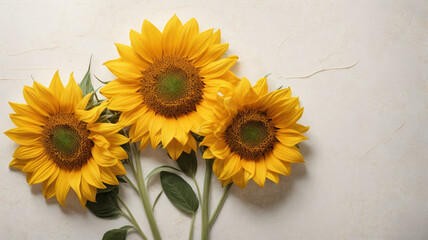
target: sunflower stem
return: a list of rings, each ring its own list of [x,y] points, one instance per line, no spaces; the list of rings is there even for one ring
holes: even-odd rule
[[[204,240],[208,240],[209,238],[209,233],[210,229],[209,222],[209,207],[210,187],[211,183],[212,167],[212,160],[208,159],[206,161],[206,169],[205,174],[204,185],[202,203],[202,224],[201,239]]]
[[[216,219],[216,218],[221,210],[222,206],[223,206],[226,199],[228,195],[228,193],[232,185],[232,182],[224,187],[223,194],[214,212],[209,221],[209,227],[211,228]]]
[[[123,175],[123,177],[130,185],[136,192],[138,195],[139,191],[138,189],[133,182],[125,175]],[[134,175],[135,177],[135,172]]]
[[[146,214],[147,219],[149,223],[152,233],[153,236],[155,240],[161,240],[161,237],[154,216],[152,209],[152,208],[148,195],[144,181],[141,165],[140,158],[139,160],[140,154],[139,150],[138,152],[138,147],[136,147],[133,143],[132,147],[134,154],[135,161],[136,165],[136,173],[137,185],[139,190],[139,194]]]
[[[192,216],[191,225],[189,234],[189,238],[187,239],[191,240],[193,239],[193,235],[194,223],[196,214],[195,212]]]
[[[138,223],[134,217],[132,213],[127,206],[123,200],[117,195],[116,194],[117,198],[123,207],[125,208],[129,215],[125,214],[127,213],[122,212],[122,216],[124,216],[128,221],[132,223],[134,227],[143,239],[146,240],[148,239],[141,229]]]
[[[192,178],[195,184],[197,191],[200,205],[202,205],[202,201],[201,203],[202,199],[200,189],[196,179],[194,175]]]

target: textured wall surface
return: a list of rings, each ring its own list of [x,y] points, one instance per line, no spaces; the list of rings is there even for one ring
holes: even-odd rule
[[[270,91],[282,86],[290,86],[295,96],[299,96],[305,111],[300,123],[311,126],[306,142],[300,147],[307,163],[293,165],[291,177],[281,177],[279,185],[268,182],[263,190],[252,182],[243,190],[233,187],[219,218],[212,230],[211,239],[428,239],[428,127],[428,1],[395,1],[387,0],[355,1],[291,1],[287,0],[269,1],[160,1],[104,0],[46,1],[0,0],[0,132],[14,127],[7,114],[12,112],[7,101],[23,103],[22,86],[32,84],[32,78],[47,86],[57,68],[64,82],[72,71],[78,81],[84,76],[91,53],[93,57],[92,71],[101,79],[110,80],[115,78],[101,63],[118,57],[114,43],[130,44],[128,34],[130,29],[140,30],[143,19],[148,19],[161,30],[174,12],[184,22],[195,16],[202,30],[212,28],[221,29],[223,42],[231,43],[227,55],[237,55],[241,58],[232,70],[240,77],[246,76],[253,83],[262,76],[270,73],[268,80]],[[100,239],[105,231],[127,224],[125,219],[103,220],[82,209],[75,195],[70,193],[64,209],[54,199],[44,200],[40,185],[28,186],[22,173],[7,167],[17,145],[0,133],[0,212],[0,239]],[[155,211],[164,239],[187,239],[191,219],[181,214],[162,196]],[[164,151],[147,149],[142,152],[143,166],[146,173],[159,164],[172,164]],[[144,231],[150,234],[138,197],[126,187],[121,193],[139,219]],[[220,198],[221,190],[218,181],[213,179],[212,199],[213,205]],[[160,183],[156,179],[150,186],[151,199],[160,191]],[[198,215],[195,230],[195,239],[199,238],[200,224]],[[306,78],[292,78],[309,75],[319,70],[331,68]],[[130,233],[128,239],[139,239],[135,233]],[[202,185],[203,171],[199,171],[198,178]],[[356,63],[352,68],[335,70]]]

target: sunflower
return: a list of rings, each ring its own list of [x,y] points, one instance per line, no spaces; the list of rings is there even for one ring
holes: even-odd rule
[[[241,188],[245,187],[248,181],[252,179],[262,188],[267,178],[276,183],[279,183],[279,174],[290,175],[290,164],[304,161],[296,145],[307,138],[301,134],[310,129],[295,122],[300,119],[304,109],[299,107],[299,99],[291,96],[290,88],[278,90],[268,93],[268,87],[265,78],[260,79],[253,88],[247,79],[243,78],[230,97],[218,96],[218,102],[214,110],[215,113],[200,126],[199,134],[205,137],[201,144],[207,147],[203,157],[207,159],[214,159],[213,166],[213,171],[224,185],[232,182]]]
[[[220,30],[215,32],[211,29],[200,33],[197,21],[193,18],[183,25],[175,14],[167,23],[162,33],[146,19],[143,23],[141,34],[133,30],[130,31],[131,46],[115,44],[121,58],[105,62],[106,67],[118,77],[106,85],[100,91],[109,101],[108,109],[122,112],[119,122],[125,125],[132,125],[129,135],[133,142],[140,141],[140,150],[144,148],[151,142],[153,149],[161,143],[173,159],[177,159],[183,151],[188,153],[192,150],[197,151],[197,144],[191,132],[196,130],[202,122],[204,117],[212,114],[211,108],[216,99],[219,89],[224,93],[229,92],[240,80],[229,70],[238,58],[234,56],[222,58],[229,45],[220,43]]]
[[[93,94],[89,94],[83,97],[81,89],[76,83],[72,75],[66,87],[62,84],[57,71],[48,89],[35,81],[33,87],[25,86],[23,93],[27,104],[10,103],[11,108],[17,113],[10,114],[10,118],[17,127],[4,132],[7,136],[20,145],[13,154],[13,159],[10,166],[21,170],[26,173],[28,184],[43,183],[43,193],[46,199],[56,196],[59,203],[64,206],[66,197],[71,187],[77,195],[82,205],[85,206],[86,201],[95,201],[97,188],[107,188],[104,184],[117,185],[118,181],[115,175],[124,175],[126,172],[120,160],[127,158],[127,153],[119,146],[126,143],[130,140],[122,135],[116,133],[122,128],[118,125],[96,122],[106,106],[105,102],[89,110],[85,110]]]

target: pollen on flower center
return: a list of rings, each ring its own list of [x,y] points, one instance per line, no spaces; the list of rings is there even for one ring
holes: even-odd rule
[[[145,104],[153,111],[167,118],[176,118],[196,110],[196,107],[203,98],[203,91],[204,85],[199,74],[199,70],[193,66],[190,62],[185,59],[172,56],[165,56],[153,62],[143,73],[143,78],[141,82],[141,86],[140,93],[142,94]]]
[[[86,127],[86,123],[77,120],[73,114],[58,113],[51,116],[47,121],[44,127],[43,126],[42,139],[43,145],[47,153],[53,160],[57,166],[71,170],[75,168],[81,168],[88,160],[92,156],[91,151],[93,144],[93,142],[88,138],[90,133]]]
[[[265,113],[254,110],[240,111],[233,119],[231,123],[227,128],[225,132],[225,139],[229,146],[232,152],[234,152],[243,158],[256,160],[272,150],[275,142],[278,141],[275,136],[275,129],[271,122],[267,117]]]

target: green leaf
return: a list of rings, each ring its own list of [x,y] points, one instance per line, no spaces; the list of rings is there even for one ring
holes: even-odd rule
[[[82,91],[84,97],[85,96],[91,92],[95,92],[93,86],[91,82],[90,71],[91,62],[92,56],[91,57],[89,64],[88,69],[85,75],[79,85]]]
[[[115,191],[116,193],[117,194],[119,190],[118,187],[118,185],[111,185],[105,184],[106,188],[104,189],[97,189],[97,194],[101,193],[112,192],[110,191]]]
[[[195,214],[199,206],[199,202],[197,198],[195,193],[189,184],[182,178],[175,173],[165,172],[161,172],[160,175],[162,188],[166,195],[173,205],[183,212],[187,214]]]
[[[121,214],[121,210],[118,204],[117,199],[117,195],[119,191],[119,190],[118,186],[109,186],[105,189],[99,189],[97,194],[96,197],[96,202],[93,202],[87,201],[86,206],[92,213],[98,217],[103,218],[108,218],[115,217]]]
[[[189,154],[185,152],[183,152],[180,156],[176,161],[177,161],[179,167],[182,171],[184,173],[189,177],[192,178],[196,175],[197,167],[197,160],[195,152],[192,150]]]
[[[128,230],[134,227],[132,226],[127,225],[117,229],[113,229],[106,232],[103,237],[102,240],[125,240],[127,235]]]
[[[147,182],[147,186],[152,177],[157,174],[163,171],[166,172],[181,172],[180,170],[173,167],[164,165],[165,166],[161,166],[154,169],[148,174],[146,178]]]
[[[125,183],[129,183],[127,181],[123,176],[124,175],[120,175],[116,176],[119,182]]]
[[[155,207],[163,192],[164,191],[161,191],[156,198],[154,202],[152,207],[152,211],[153,211]]]

